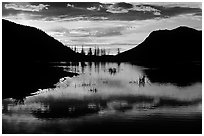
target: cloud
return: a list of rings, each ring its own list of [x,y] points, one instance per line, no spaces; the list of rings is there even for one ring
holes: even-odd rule
[[[101,5],[98,7],[94,7],[96,6],[90,7],[88,7],[87,10],[93,10],[91,11],[95,10],[100,11],[101,7]]]
[[[115,4],[113,4],[109,6],[107,6],[107,10],[105,11],[112,13],[128,13],[129,9],[128,11],[129,8],[126,8],[127,3],[121,3],[123,4],[117,3]]]
[[[108,7],[107,8],[106,12],[107,11],[113,13],[128,13],[130,11],[146,12],[153,12],[154,15],[161,15],[160,11],[161,13],[161,11],[157,9],[150,6],[140,5],[132,5],[128,3],[124,3],[120,4],[122,3],[116,4],[118,3],[111,5]]]
[[[129,10],[132,10],[137,11],[150,12],[159,12],[161,11],[157,9],[150,6],[138,5],[134,5],[134,7]]]
[[[15,15],[13,15],[11,14],[2,18],[9,20],[13,21],[11,20],[19,21],[23,21],[27,22],[30,21],[41,20],[42,16],[43,15],[37,14],[33,14],[23,13],[19,13]]]
[[[97,28],[91,29],[89,33],[90,33],[90,36],[95,37],[106,37],[117,36],[122,35],[122,32],[124,28],[122,27],[107,27],[105,28]]]
[[[122,27],[102,27],[86,28],[69,29],[62,27],[60,28],[56,28],[51,30],[54,32],[56,32],[56,34],[65,36],[70,37],[85,37],[89,38],[100,37],[106,37],[117,36],[122,35],[122,31],[126,28]]]
[[[110,9],[106,10],[107,12],[114,13],[128,13],[129,11],[130,10],[119,8],[108,8]]]
[[[9,9],[18,10],[25,11],[38,12],[44,9],[48,9],[48,7],[49,5],[40,4],[38,5],[24,4],[17,3],[19,4],[13,3],[8,3],[10,4],[5,4],[5,9]]]
[[[156,5],[157,6],[170,7],[168,8],[173,7],[177,7],[192,8],[198,8],[202,9],[202,2],[144,2],[143,4]]]
[[[74,7],[74,5],[68,3],[67,6],[68,7]]]
[[[199,12],[192,15],[196,16],[201,16],[202,18],[202,12]]]
[[[140,20],[157,19],[164,19],[164,18],[177,16],[183,14],[187,14],[191,13],[197,16],[201,15],[202,9],[198,8],[200,3],[143,3],[112,3],[110,4],[89,2],[83,3],[78,2],[66,3],[44,3],[42,4],[38,2],[30,3],[25,3],[23,2],[19,3],[3,3],[4,8],[2,10],[2,16],[16,15],[20,13],[25,13],[28,11],[44,11],[39,14],[39,12],[32,12],[41,15],[41,19],[45,21],[78,21],[85,20],[83,21],[113,20],[129,21]],[[8,9],[16,9],[14,10],[6,10]],[[48,8],[49,5],[52,8]],[[40,17],[36,17],[37,20]],[[48,10],[43,10],[44,9],[48,9]],[[21,10],[21,12],[18,11]]]
[[[122,35],[122,33],[121,32],[116,30],[115,31],[111,30],[113,31],[108,31],[102,32],[104,31],[99,31],[94,34],[94,36],[99,37],[106,37],[115,36]]]
[[[108,20],[108,18],[106,17],[96,17],[98,16],[94,17],[90,17],[86,16],[88,17],[83,16],[71,17],[67,15],[63,15],[63,16],[50,17],[45,19],[45,20],[50,21],[56,21],[60,22],[69,21],[74,21],[89,20],[89,21],[96,20]]]

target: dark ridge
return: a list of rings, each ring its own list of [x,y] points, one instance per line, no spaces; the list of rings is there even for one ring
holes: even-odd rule
[[[141,65],[146,66],[151,68],[144,70],[146,75],[152,83],[169,83],[173,84],[177,86],[189,86],[193,84],[198,82],[202,82],[202,31],[198,31],[194,29],[182,26],[172,30],[164,30],[154,31],[140,44],[134,48],[118,55],[114,59],[122,61],[127,61],[137,65]]]
[[[65,46],[59,42],[42,31],[32,27],[20,25],[6,20],[2,20],[2,42],[3,48],[2,46],[3,53],[2,57],[3,71],[3,85],[2,94],[3,98],[13,97],[14,98],[23,97],[31,93],[36,91],[40,88],[48,88],[53,86],[53,84],[57,83],[61,77],[72,76],[76,74],[66,72],[59,68],[54,68],[49,66],[47,62],[52,61],[62,61],[76,60],[79,54],[77,54],[69,48]]]
[[[151,65],[156,65],[173,64],[180,61],[187,62],[198,61],[202,61],[202,31],[200,31],[190,28],[182,26],[172,30],[164,30],[154,31],[140,44],[134,48],[117,55],[115,59],[118,60],[124,61],[135,62]]]
[[[77,54],[72,50],[50,36],[48,35],[44,32],[36,28],[27,26],[20,25],[3,19],[2,21],[3,45],[3,49],[6,54],[3,54],[3,58],[4,57],[8,60],[14,60],[14,55],[16,60],[21,60],[21,62],[26,61],[47,61],[68,60],[72,60],[79,56],[79,54]]]

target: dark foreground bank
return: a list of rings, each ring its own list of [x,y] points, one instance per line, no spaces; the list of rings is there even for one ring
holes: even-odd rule
[[[55,68],[51,65],[47,63],[37,63],[30,62],[32,63],[27,62],[25,63],[19,62],[14,62],[13,64],[11,61],[9,65],[14,65],[11,67],[12,66],[5,68],[4,64],[3,71],[3,79],[2,98],[11,98],[22,99],[26,96],[28,96],[32,93],[36,92],[39,89],[53,88],[56,83],[59,82],[59,79],[65,77],[72,77],[78,75],[77,73],[73,73],[64,71],[63,68]]]

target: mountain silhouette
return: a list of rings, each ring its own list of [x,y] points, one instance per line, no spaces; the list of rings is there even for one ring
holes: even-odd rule
[[[140,44],[132,49],[129,50],[115,56],[115,60],[126,61],[134,64],[141,65],[151,68],[143,71],[152,83],[171,83],[177,86],[190,86],[190,85],[198,82],[202,82],[202,31],[182,26],[172,30],[164,30],[154,31]]]
[[[115,60],[128,61],[141,63],[150,64],[160,65],[166,64],[170,64],[181,61],[187,61],[185,62],[196,61],[201,61],[202,59],[202,31],[200,31],[190,28],[183,26],[182,26],[172,30],[162,30],[154,31],[140,44],[134,48],[117,55]]]
[[[62,68],[54,68],[50,66],[49,62],[58,61],[64,61],[77,60],[80,55],[76,53],[69,48],[65,46],[61,43],[48,35],[42,31],[32,27],[20,25],[6,20],[2,20],[2,43],[3,47],[2,48],[3,52],[2,56],[3,74],[3,98],[14,97],[12,98],[20,97],[28,95],[33,92],[37,91],[37,89],[42,88],[47,88],[51,87],[58,82],[61,77],[77,75],[74,73],[65,72]]]
[[[2,20],[3,46],[3,50],[7,53],[2,55],[7,59],[11,58],[12,61],[15,57],[15,59],[21,61],[42,61],[42,60],[46,61],[67,60],[72,60],[79,56],[79,54],[77,54],[72,50],[50,36],[48,35],[44,32],[36,28],[20,25],[6,20]]]

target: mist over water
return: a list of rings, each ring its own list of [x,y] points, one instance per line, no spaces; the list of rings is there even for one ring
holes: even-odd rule
[[[39,90],[27,97],[22,101],[18,101],[11,98],[3,100],[3,110],[2,123],[3,133],[201,133],[202,113],[202,85],[200,80],[183,79],[182,81],[189,84],[183,84],[180,86],[174,82],[164,82],[157,80],[153,80],[154,76],[150,76],[151,71],[152,69],[127,63],[79,62],[56,62],[50,64],[56,68],[62,67],[65,71],[70,72],[79,73],[79,76],[69,77],[65,77],[59,80],[59,82],[55,84],[55,88],[39,88]],[[162,76],[159,73],[155,76]],[[174,76],[178,79],[178,74]],[[189,70],[185,70],[188,75],[187,71],[192,72]],[[175,73],[179,72],[171,72]]]

